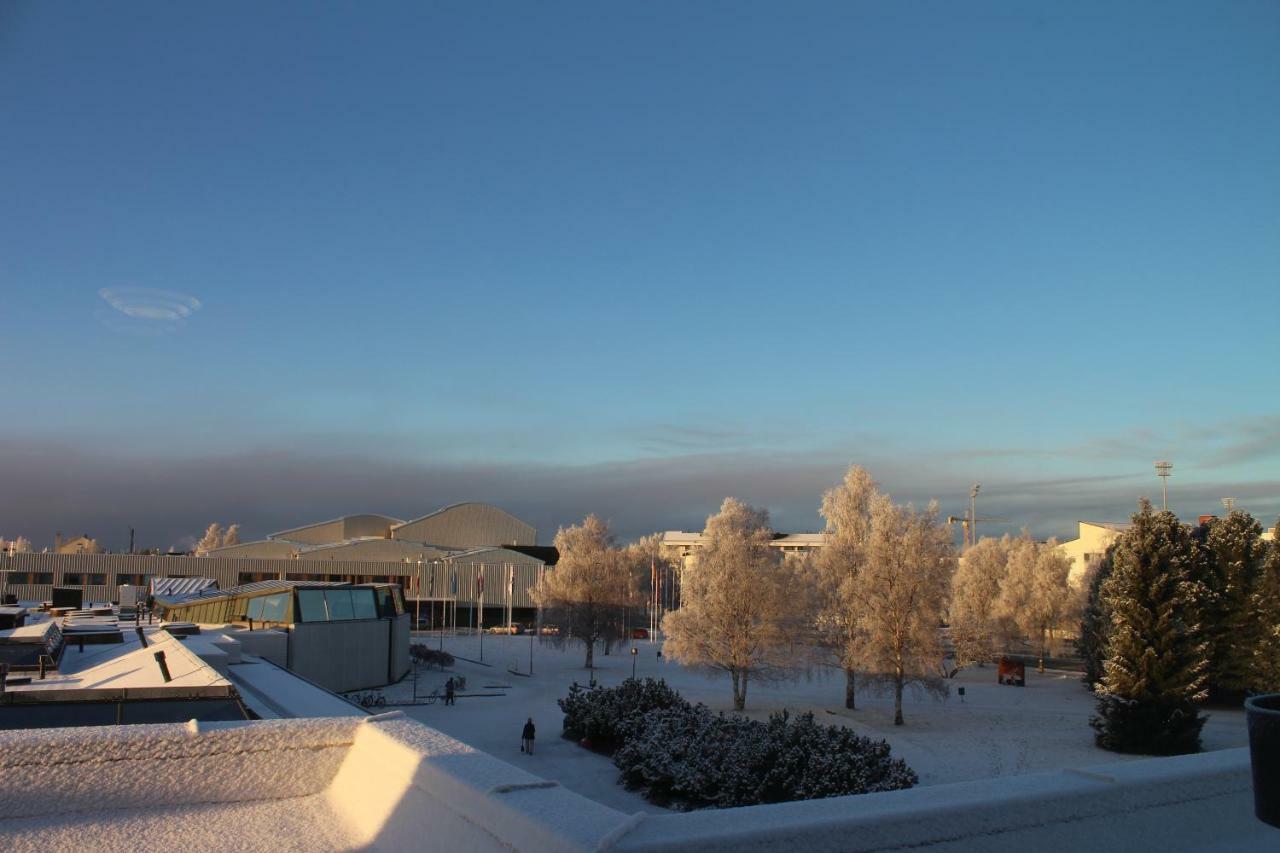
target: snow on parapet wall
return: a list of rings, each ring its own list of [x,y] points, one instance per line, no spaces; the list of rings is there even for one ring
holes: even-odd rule
[[[305,849],[388,850],[431,848],[504,851],[614,850],[641,853],[695,849],[709,851],[873,850],[926,847],[938,850],[1039,851],[1167,849],[1276,850],[1280,832],[1252,820],[1247,751],[1242,749],[830,799],[685,814],[624,815],[394,713],[357,721],[288,720],[206,728],[167,725],[0,733],[0,849],[37,848],[48,833],[82,825],[100,827],[94,840],[108,848],[143,816],[165,829],[166,846],[197,846],[220,831],[249,844],[273,842],[274,823],[251,821],[245,809],[210,809],[188,818],[194,822],[184,837],[179,813],[156,808],[185,803],[273,802],[324,823]],[[48,814],[42,828],[14,816]]]
[[[223,802],[303,796],[326,789],[353,741],[357,720],[324,720],[264,721],[251,724],[225,725],[195,723],[61,729],[0,731],[0,817],[153,806],[195,802]]]

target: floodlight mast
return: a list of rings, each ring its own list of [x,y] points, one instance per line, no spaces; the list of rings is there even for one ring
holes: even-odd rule
[[[976,545],[978,539],[976,506],[976,498],[980,489],[980,484],[974,484],[971,489],[971,504],[970,521],[971,529],[970,534],[972,543]]]
[[[1155,462],[1155,468],[1157,475],[1162,481],[1162,507],[1163,511],[1167,511],[1167,482],[1174,464],[1164,460]]]

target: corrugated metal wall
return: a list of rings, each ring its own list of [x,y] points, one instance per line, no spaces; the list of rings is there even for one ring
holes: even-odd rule
[[[454,506],[395,528],[392,532],[393,538],[420,542],[448,548],[474,548],[509,544],[536,545],[536,532],[533,527],[500,509],[486,504],[473,503]]]

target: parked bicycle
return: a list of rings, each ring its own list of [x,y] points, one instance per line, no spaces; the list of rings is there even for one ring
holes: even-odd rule
[[[381,708],[387,706],[386,697],[379,692],[356,693],[349,698],[364,708]]]

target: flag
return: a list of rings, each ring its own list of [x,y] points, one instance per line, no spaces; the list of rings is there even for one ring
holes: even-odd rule
[[[456,598],[458,590],[457,575],[456,568],[452,575],[451,594]]]
[[[478,591],[482,596],[484,592],[484,584],[485,580],[484,573],[484,566],[481,566],[479,575],[478,580]]]
[[[434,599],[434,589],[435,581],[434,570],[432,569],[430,574],[429,589],[429,597]]]

